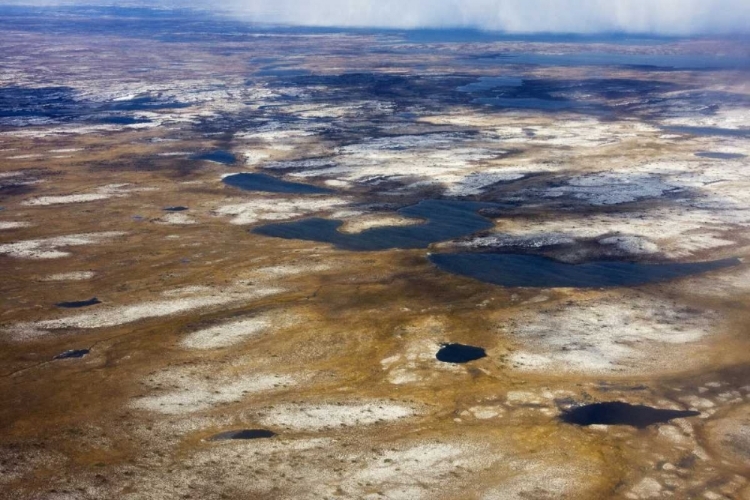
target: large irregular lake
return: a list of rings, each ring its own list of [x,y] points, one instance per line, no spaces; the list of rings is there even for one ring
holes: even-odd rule
[[[635,286],[665,281],[738,265],[741,261],[737,258],[695,263],[670,263],[648,264],[632,262],[602,261],[573,265],[534,255],[483,253],[443,253],[428,257],[439,269],[505,287],[562,287],[589,288]],[[339,231],[342,221],[319,218],[311,218],[290,222],[270,224],[253,229],[252,233],[272,237],[329,243],[341,249],[356,251],[378,251],[392,249],[411,249],[426,248],[433,243],[455,239],[492,228],[494,223],[478,213],[481,209],[498,208],[496,204],[475,202],[440,200],[427,200],[397,211],[401,216],[424,220],[424,223],[407,226],[393,226],[372,228],[357,234],[349,234]]]
[[[735,258],[707,262],[650,264],[611,261],[591,262],[576,265],[563,263],[548,258],[532,255],[475,253],[458,253],[456,254],[433,254],[429,258],[439,268],[450,273],[462,275],[493,284],[509,287],[534,287],[551,288],[560,287],[587,288],[637,286],[656,282],[660,282],[739,265],[741,261]]]
[[[454,239],[494,227],[492,221],[480,215],[478,211],[483,208],[496,207],[494,204],[474,202],[439,200],[427,200],[397,211],[404,217],[426,220],[426,223],[407,226],[385,227],[373,228],[357,234],[346,234],[339,231],[342,221],[314,218],[286,223],[270,224],[254,229],[253,233],[273,237],[330,243],[339,248],[357,251],[375,251],[398,248],[405,249],[427,248],[432,243]]]

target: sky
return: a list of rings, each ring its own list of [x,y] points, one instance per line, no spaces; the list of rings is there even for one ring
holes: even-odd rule
[[[614,32],[671,35],[750,33],[750,0],[121,0],[109,0],[109,4],[125,5],[139,3],[143,5],[193,7],[229,11],[246,20],[258,22],[312,26],[411,28],[469,28],[516,33],[545,32],[570,33],[609,33]],[[52,2],[61,3],[106,3],[108,0],[0,0],[0,3],[36,5]]]
[[[577,33],[620,32],[677,35],[708,33],[750,33],[750,0],[230,0],[221,3],[247,18],[256,21],[315,26],[418,28],[464,27],[513,32],[554,32]]]

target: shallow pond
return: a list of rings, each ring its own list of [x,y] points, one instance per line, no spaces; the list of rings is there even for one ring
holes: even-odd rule
[[[78,359],[84,357],[90,353],[90,349],[82,349],[78,350],[69,350],[55,356],[54,358],[55,360],[68,359]]]
[[[711,159],[738,159],[745,158],[747,155],[736,153],[709,152],[700,152],[695,154],[695,156]]]
[[[213,436],[208,440],[215,441],[238,440],[268,439],[276,436],[276,433],[268,430],[260,429],[247,429],[241,430],[223,432]]]
[[[667,127],[662,127],[665,131],[678,134],[687,134],[699,136],[713,136],[736,137],[750,137],[750,129],[734,129],[715,127],[685,126],[665,126]]]
[[[61,302],[56,304],[57,307],[66,308],[80,308],[87,307],[99,304],[102,302],[98,298],[94,297],[88,300],[81,301]]]

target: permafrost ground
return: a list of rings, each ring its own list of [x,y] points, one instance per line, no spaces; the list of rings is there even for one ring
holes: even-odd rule
[[[610,44],[605,41],[489,40],[417,43],[407,33],[273,30],[185,12],[167,12],[169,23],[156,22],[147,11],[88,11],[108,19],[107,31],[95,31],[77,10],[13,10],[0,14],[0,364],[0,497],[11,499],[451,499],[750,499],[750,237],[750,68],[714,69],[603,65],[519,65],[497,55],[608,53],[636,57],[669,54],[750,59],[745,42],[707,39]],[[504,288],[440,271],[428,261],[428,253],[491,252],[538,255],[572,264],[606,260],[655,264],[740,258],[739,265],[677,280],[630,288]],[[422,249],[355,252],[312,241],[265,237],[252,229],[312,217],[342,221],[338,230],[353,238],[389,227],[414,228],[429,222],[397,213],[423,200],[482,201],[490,229]],[[559,417],[578,405],[613,401],[700,414],[645,427],[566,424]],[[228,174],[260,173],[329,190],[320,195],[244,191],[221,182]],[[461,365],[436,360],[442,345],[454,343],[482,347],[487,356]],[[212,441],[212,435],[258,428],[276,433],[269,439]],[[93,298],[102,302],[79,310],[54,306]],[[62,358],[61,353],[87,350],[84,357]]]

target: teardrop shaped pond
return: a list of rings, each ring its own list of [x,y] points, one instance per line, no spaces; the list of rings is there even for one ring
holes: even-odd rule
[[[622,402],[603,402],[575,407],[563,413],[560,418],[564,422],[580,426],[599,425],[625,425],[643,429],[653,424],[669,422],[674,419],[699,416],[699,411],[685,411],[662,409],[641,405],[633,405]]]

